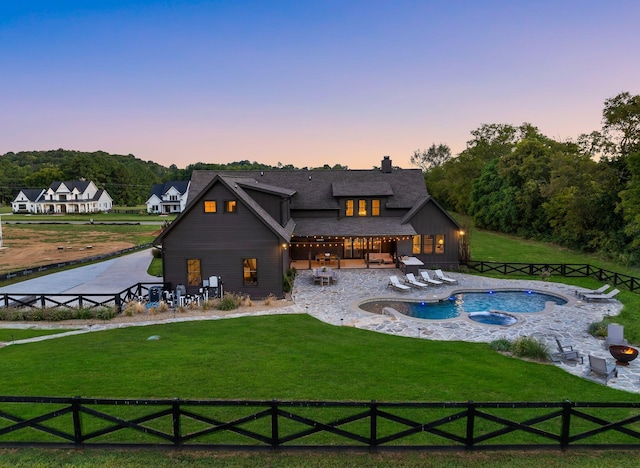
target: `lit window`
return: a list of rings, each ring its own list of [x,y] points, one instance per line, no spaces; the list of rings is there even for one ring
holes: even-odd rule
[[[216,201],[212,200],[205,200],[204,203],[204,209],[205,213],[216,213],[217,211],[217,205]]]
[[[371,215],[374,216],[380,216],[380,200],[378,199],[374,199],[373,201],[372,199],[371,211]]]
[[[435,253],[438,254],[442,254],[444,253],[445,243],[445,237],[443,234],[440,234],[436,235],[436,242]]]
[[[354,200],[350,199],[348,200],[346,200],[345,213],[346,217],[350,217],[354,216]]]
[[[187,264],[188,286],[200,286],[202,282],[201,271],[200,259],[187,259]]]
[[[358,205],[358,215],[361,216],[367,216],[367,201],[362,199],[360,199]]]
[[[433,254],[433,249],[434,239],[433,235],[424,235],[423,238],[423,253],[426,254]]]
[[[243,283],[246,287],[246,285],[257,285],[257,258],[248,258],[243,260]]]
[[[228,213],[235,213],[237,208],[237,201],[235,200],[229,200],[225,201],[225,212]]]
[[[421,252],[421,236],[419,235],[414,235],[412,238],[412,253],[415,254],[420,254]]]

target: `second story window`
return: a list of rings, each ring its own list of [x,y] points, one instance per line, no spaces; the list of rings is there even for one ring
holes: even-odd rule
[[[204,203],[204,212],[207,213],[216,213],[217,211],[217,204],[215,200],[205,200]]]
[[[367,200],[361,199],[358,202],[358,216],[367,216]]]
[[[228,213],[235,213],[237,210],[237,201],[235,200],[229,200],[225,201],[225,212]]]
[[[345,212],[345,216],[350,217],[354,216],[354,200],[350,199],[348,199],[347,201],[346,199]]]
[[[378,199],[373,199],[371,203],[371,215],[374,216],[380,216],[380,200]]]

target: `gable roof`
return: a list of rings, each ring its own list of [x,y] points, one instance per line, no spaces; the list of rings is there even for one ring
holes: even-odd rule
[[[17,196],[16,195],[16,200],[20,193],[21,193],[26,197],[28,201],[33,202],[35,202],[40,198],[44,191],[44,189],[21,189]]]
[[[189,186],[189,181],[169,181],[157,184],[153,184],[149,198],[150,198],[154,195],[161,199],[163,194],[169,191],[172,187],[176,189],[179,193],[183,195],[186,193]]]
[[[63,185],[69,189],[70,192],[76,189],[82,194],[87,188],[90,185],[91,181],[83,180],[71,180],[67,181],[55,181],[47,188],[57,192],[61,185]]]
[[[405,214],[402,219],[402,223],[409,223],[415,214],[424,206],[428,203],[432,203],[436,205],[436,206],[456,227],[461,228],[462,226],[445,210],[441,207],[433,197],[427,196],[414,205],[414,207]]]
[[[367,197],[378,196],[385,199],[383,203],[388,208],[411,209],[417,201],[428,195],[422,172],[418,169],[399,169],[388,173],[377,170],[287,170],[259,171],[193,171],[188,204],[218,175],[243,181],[238,185],[249,185],[254,189],[269,187],[279,189],[283,194],[291,192],[291,210],[309,209],[318,210],[334,210],[340,208],[338,197]]]
[[[250,210],[272,231],[284,242],[289,242],[295,226],[295,223],[291,218],[284,227],[278,222],[251,197],[234,178],[228,178],[218,174],[199,192],[197,197],[193,198],[189,195],[189,200],[185,209],[154,241],[154,245],[160,243],[162,239],[171,231],[173,226],[177,225],[180,219],[186,216],[194,207],[199,205],[204,198],[209,189],[217,183],[221,183],[229,190],[237,195],[238,199]]]

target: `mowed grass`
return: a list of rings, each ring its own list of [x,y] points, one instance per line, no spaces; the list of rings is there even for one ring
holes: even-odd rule
[[[335,327],[304,315],[282,315],[172,324],[102,331],[2,349],[2,393],[6,395],[29,395],[139,398],[284,399],[411,401],[560,401],[564,399],[586,401],[637,401],[637,395],[619,391],[569,374],[554,366],[525,361],[505,356],[489,349],[487,344],[430,341],[380,334],[348,327]],[[147,340],[152,335],[160,335],[160,340]]]
[[[40,336],[63,333],[70,330],[60,329],[28,329],[6,328],[0,328],[0,342],[10,342],[10,341],[26,339],[35,337]]]

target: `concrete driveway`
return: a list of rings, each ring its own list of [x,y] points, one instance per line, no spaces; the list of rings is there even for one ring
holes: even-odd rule
[[[43,276],[0,288],[0,293],[50,294],[55,293],[117,293],[139,282],[162,282],[162,278],[155,277],[148,274],[147,270],[152,259],[151,248],[97,263]]]

